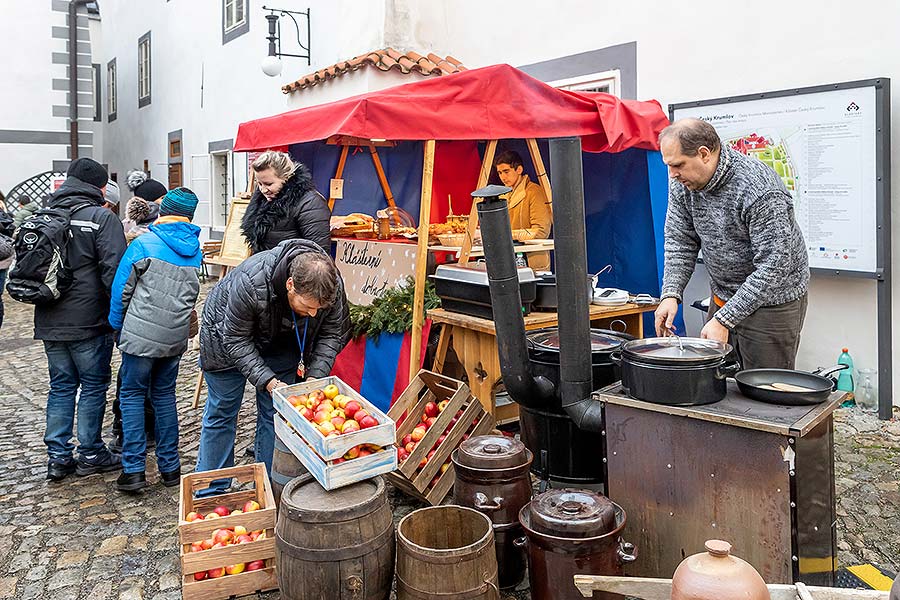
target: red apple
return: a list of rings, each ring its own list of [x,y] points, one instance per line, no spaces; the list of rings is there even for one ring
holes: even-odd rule
[[[419,442],[426,434],[426,428],[423,426],[417,426],[412,430],[411,435],[411,439],[416,442]]]
[[[200,545],[203,550],[207,550],[212,548],[215,542],[210,538],[211,539],[206,539],[200,542]]]
[[[377,426],[379,422],[375,418],[370,415],[364,416],[362,420],[358,421],[361,429],[366,429]]]
[[[227,547],[228,544],[223,543],[219,542],[221,543],[217,543],[212,546],[212,549],[224,548]]]
[[[246,513],[255,511],[260,510],[261,506],[257,501],[253,500],[248,500],[243,507],[243,511]]]
[[[347,420],[339,416],[335,416],[331,418],[331,422],[338,431],[342,431],[342,427]]]
[[[436,451],[437,450],[432,449],[427,455],[426,458],[430,461],[433,457]]]
[[[436,417],[429,417],[427,421],[426,422],[427,427],[429,428],[432,426],[433,426],[437,419]]]
[[[246,570],[251,571],[259,570],[265,568],[265,560],[256,560],[251,562],[247,563]]]
[[[402,462],[408,458],[409,454],[404,447],[399,447],[398,450],[398,462]]]
[[[226,573],[230,575],[237,574],[243,572],[246,568],[246,563],[238,563],[238,564],[227,566],[225,568]]]
[[[335,398],[340,392],[339,388],[333,384],[328,384],[323,390],[324,396],[329,399]]]
[[[351,460],[359,456],[360,448],[359,446],[354,446],[347,451],[343,457],[346,460]]]
[[[411,434],[406,434],[402,439],[402,445],[404,446],[412,441],[412,439]]]
[[[361,430],[360,424],[356,420],[351,419],[344,422],[341,428],[341,433],[346,434]]]
[[[199,542],[195,542],[191,544],[191,552],[199,552],[204,550],[201,543]]]
[[[317,412],[322,410],[326,411],[330,413],[336,409],[333,403],[328,400],[324,400],[318,404]]]
[[[216,543],[228,544],[232,542],[234,538],[232,531],[228,529],[220,529],[214,534],[213,539]]]
[[[219,567],[214,569],[210,569],[208,572],[208,578],[219,578],[225,575],[225,567]]]
[[[333,465],[341,464],[345,462],[346,462],[347,459],[343,457],[338,457],[340,458],[334,459],[331,462],[332,466]]]
[[[321,389],[316,389],[309,393],[308,397],[316,403],[322,402],[325,398],[325,395]]]
[[[358,401],[352,399],[347,401],[343,408],[345,413],[348,418],[354,418],[355,414],[358,411],[362,409],[362,407]]]
[[[323,436],[327,436],[336,430],[333,424],[328,420],[327,420],[315,426],[318,430]]]
[[[201,581],[207,579],[208,575],[208,571],[199,571],[201,572],[196,572],[193,576],[195,581]]]
[[[358,421],[362,418],[371,414],[365,409],[361,408],[354,412],[353,419]]]
[[[321,424],[331,419],[330,411],[321,410],[317,410],[314,415],[313,420],[316,424]]]
[[[417,444],[416,442],[408,442],[404,447],[408,454],[411,454],[414,450]]]
[[[224,506],[220,505],[215,508],[213,512],[214,512],[220,516],[221,517],[228,516],[231,514],[231,510]]]
[[[187,514],[185,520],[189,522],[195,521],[198,520],[203,520],[203,515],[192,511]]]
[[[373,453],[369,448],[365,447],[360,447],[358,456],[361,458],[372,454]]]
[[[314,418],[314,414],[311,409],[304,406],[300,411],[301,416],[302,416],[307,420],[312,422]]]
[[[428,417],[436,417],[439,413],[438,405],[433,402],[427,402],[424,408],[424,414]]]
[[[440,445],[446,438],[446,434],[442,434],[437,440],[436,445]]]
[[[294,407],[298,407],[304,404],[299,395],[291,395],[286,398],[286,401]]]

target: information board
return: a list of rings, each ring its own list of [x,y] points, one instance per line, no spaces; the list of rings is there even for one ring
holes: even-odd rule
[[[406,282],[407,277],[414,275],[417,248],[415,244],[396,243],[367,240],[355,240],[337,239],[336,244],[335,262],[344,280],[346,294],[349,301],[359,305],[369,305],[388,289],[396,287]]]
[[[879,160],[884,159],[878,145],[885,139],[878,129],[881,112],[879,86],[873,81],[852,83],[671,105],[669,110],[673,120],[692,116],[711,123],[718,131],[723,143],[772,167],[793,197],[796,218],[805,239],[811,269],[875,275],[882,270],[879,247],[884,239],[879,233],[880,187],[878,183]]]

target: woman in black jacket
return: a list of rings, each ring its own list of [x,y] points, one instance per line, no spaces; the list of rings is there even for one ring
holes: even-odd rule
[[[252,167],[256,175],[257,187],[242,221],[242,232],[254,253],[271,249],[286,239],[304,239],[314,242],[330,254],[330,212],[323,196],[315,190],[309,170],[302,164],[293,162],[288,154],[275,151],[266,151],[253,162]]]

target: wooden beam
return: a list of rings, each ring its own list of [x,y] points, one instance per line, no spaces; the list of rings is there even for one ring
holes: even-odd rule
[[[396,208],[393,196],[384,170],[376,149],[374,145],[370,145],[369,149],[376,171],[379,180],[388,205],[392,208]]]
[[[385,140],[372,140],[370,139],[351,136],[336,135],[328,138],[325,142],[329,145],[356,146],[367,146],[390,147],[396,147],[396,142]]]
[[[428,259],[428,235],[430,219],[434,165],[435,140],[426,140],[424,148],[423,175],[422,180],[416,263],[411,347],[409,371],[409,380],[412,381],[420,369],[420,359],[422,339],[422,331],[424,323],[424,292],[426,280],[426,271]]]
[[[543,188],[548,201],[552,205],[552,192],[548,176],[540,152],[536,139],[530,137],[527,141],[528,147],[537,176],[540,184]]]
[[[474,237],[478,222],[477,213],[477,209],[475,199],[473,199],[469,217],[466,235],[460,253],[458,264],[463,265],[467,264],[473,243]],[[497,140],[490,140],[487,144],[477,184],[476,189],[480,189],[486,185],[490,177],[493,167],[493,162],[497,144]]]
[[[348,155],[349,149],[349,145],[343,145],[340,156],[335,175],[334,179],[341,179]],[[329,211],[333,213],[335,198],[330,196],[328,202]]]

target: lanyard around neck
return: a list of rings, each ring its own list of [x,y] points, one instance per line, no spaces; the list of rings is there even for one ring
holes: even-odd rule
[[[302,340],[300,336],[295,313],[291,311],[293,321],[295,329],[295,333],[300,351],[301,358],[303,356],[308,325],[308,317],[305,318],[304,327],[304,331]]]

